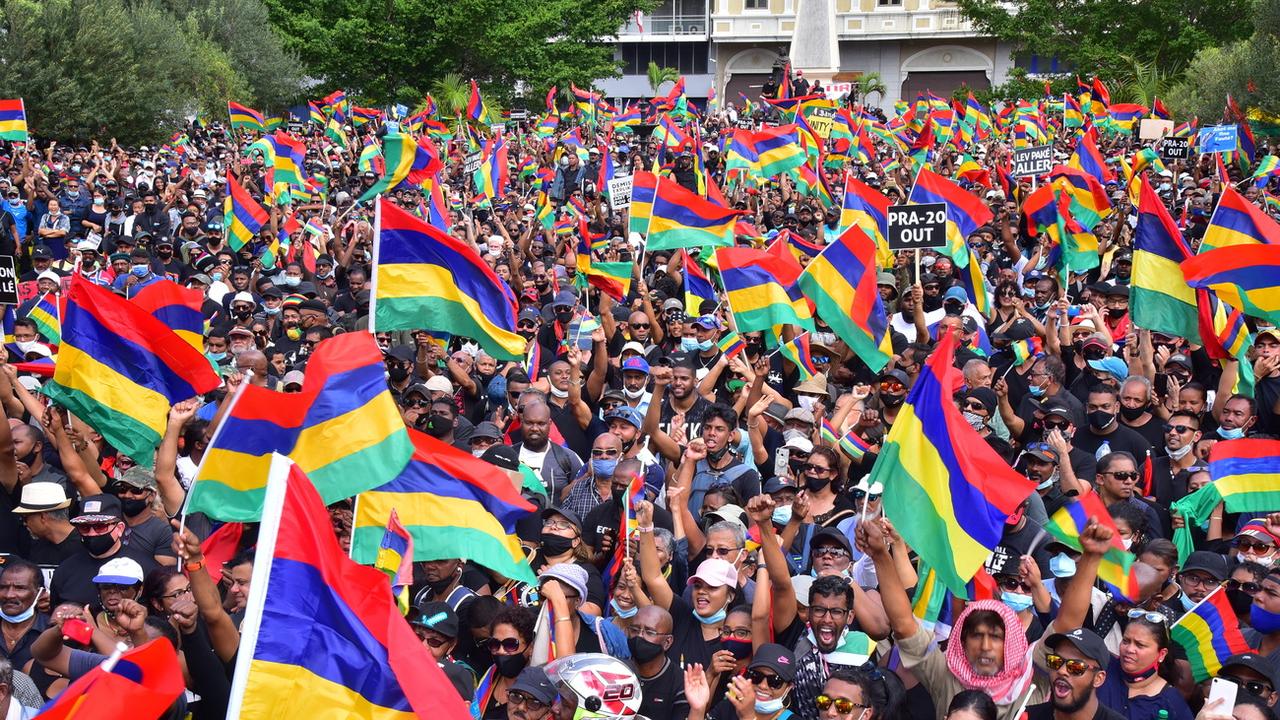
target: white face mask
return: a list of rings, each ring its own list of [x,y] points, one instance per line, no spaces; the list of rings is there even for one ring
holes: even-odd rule
[[[801,408],[807,411],[812,412],[814,406],[817,400],[814,396],[798,395],[797,400]]]
[[[1166,451],[1169,458],[1176,461],[1186,456],[1193,448],[1192,444],[1188,444],[1177,450],[1170,449],[1166,446]]]
[[[561,390],[552,386],[550,390],[551,395],[557,398],[565,398],[569,395],[568,390]]]
[[[1133,543],[1133,537],[1123,537],[1122,540],[1123,547],[1127,550],[1129,550]]]
[[[643,388],[634,391],[624,388],[623,391],[624,396],[631,400],[635,400],[639,399],[644,396],[645,391]]]

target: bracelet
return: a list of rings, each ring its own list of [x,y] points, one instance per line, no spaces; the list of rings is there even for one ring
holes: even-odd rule
[[[558,618],[557,617],[556,622],[571,622],[571,618],[569,617],[561,617],[563,618]]]
[[[193,562],[188,562],[184,564],[184,570],[189,573],[198,571],[206,567],[203,559]]]
[[[1213,520],[1222,520],[1222,516],[1210,516],[1210,519]]]
[[[650,533],[654,531],[654,525],[648,526],[637,526],[636,531],[643,533]]]

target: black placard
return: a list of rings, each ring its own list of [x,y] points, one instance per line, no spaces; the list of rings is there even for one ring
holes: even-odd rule
[[[1055,163],[1052,144],[1015,149],[1013,153],[1013,175],[1017,177],[1038,176],[1048,173],[1053,167]]]
[[[1190,138],[1182,137],[1165,137],[1160,144],[1160,154],[1163,159],[1168,160],[1179,160],[1188,159],[1190,155]]]
[[[895,205],[888,208],[888,245],[890,250],[905,250],[939,248],[946,246],[946,203],[931,203],[927,204]]]
[[[11,256],[0,256],[0,305],[19,305],[19,298],[17,278],[15,266],[15,258]]]

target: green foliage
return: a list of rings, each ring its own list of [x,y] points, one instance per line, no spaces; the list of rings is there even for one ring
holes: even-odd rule
[[[660,66],[655,61],[650,61],[647,68],[647,78],[651,88],[653,95],[657,96],[662,85],[667,82],[675,82],[679,79],[680,75],[679,71],[675,68]]]
[[[1025,68],[1015,67],[1010,70],[1008,79],[1004,84],[985,89],[972,90],[976,98],[985,105],[989,106],[996,101],[1012,102],[1020,99],[1033,100],[1045,96],[1045,81],[1049,81],[1051,94],[1060,99],[1065,92],[1076,92],[1075,77],[1061,76],[1052,79],[1030,77]],[[966,99],[971,88],[963,85],[953,93],[953,98]]]
[[[341,87],[371,102],[417,103],[433,80],[451,72],[480,82],[487,99],[504,100],[511,98],[516,81],[524,80],[532,88],[567,87],[571,81],[584,88],[597,78],[615,76],[620,72],[612,45],[598,40],[613,36],[635,10],[653,8],[655,0],[543,0],[534,4],[520,0],[325,0],[265,0],[274,23],[286,39],[286,46],[300,55],[311,74],[328,87]]]
[[[1087,74],[1110,78],[1122,77],[1131,71],[1123,56],[1146,62],[1158,62],[1161,67],[1176,72],[1186,67],[1200,49],[1244,38],[1251,29],[1239,19],[1249,16],[1254,0],[1023,0],[956,0],[962,11],[986,32],[1014,44],[1017,52],[1034,53],[1045,58],[1056,57]]]
[[[125,2],[121,0],[3,0],[0,4],[0,97],[23,97],[32,131],[39,137],[66,140],[114,137],[125,143],[152,141],[168,136],[186,116],[201,110],[222,115],[227,98],[253,103],[270,98],[281,101],[296,91],[296,76],[268,62],[259,66],[277,74],[267,86],[276,95],[258,95],[252,68],[257,59],[270,56],[271,30],[264,25],[233,44],[204,29],[195,13],[183,14],[186,2]],[[248,11],[258,0],[212,0],[199,6],[208,12],[232,6]],[[275,51],[285,58],[276,40]]]
[[[1184,80],[1170,90],[1170,108],[1181,115],[1201,117],[1202,124],[1216,122],[1222,115],[1226,96],[1230,93],[1245,110],[1255,108],[1269,116],[1280,115],[1280,79],[1273,70],[1280,65],[1280,0],[1259,0],[1251,16],[1255,34],[1245,40],[1201,51],[1189,65]]]
[[[431,91],[441,110],[446,116],[455,116],[460,115],[467,105],[470,97],[470,87],[469,82],[456,73],[447,73],[433,83]]]
[[[878,94],[882,99],[887,91],[887,88],[879,72],[869,72],[863,74],[857,79],[858,89],[858,96],[864,102],[868,102],[870,94]]]

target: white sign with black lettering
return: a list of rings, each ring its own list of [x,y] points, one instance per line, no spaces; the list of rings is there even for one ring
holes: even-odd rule
[[[7,305],[17,305],[19,302],[15,261],[14,256],[0,256],[0,304]]]
[[[469,174],[476,172],[480,167],[482,160],[482,153],[478,152],[474,152],[466,155],[464,168],[465,172]]]
[[[1052,144],[1015,149],[1013,155],[1013,175],[1017,177],[1038,176],[1048,173],[1055,164]]]
[[[607,181],[607,189],[611,210],[618,211],[627,208],[630,204],[631,200],[633,180],[632,176],[619,176],[611,179]]]
[[[925,204],[897,205],[889,207],[887,222],[889,250],[915,250],[946,247],[946,223],[947,219],[945,202]]]

